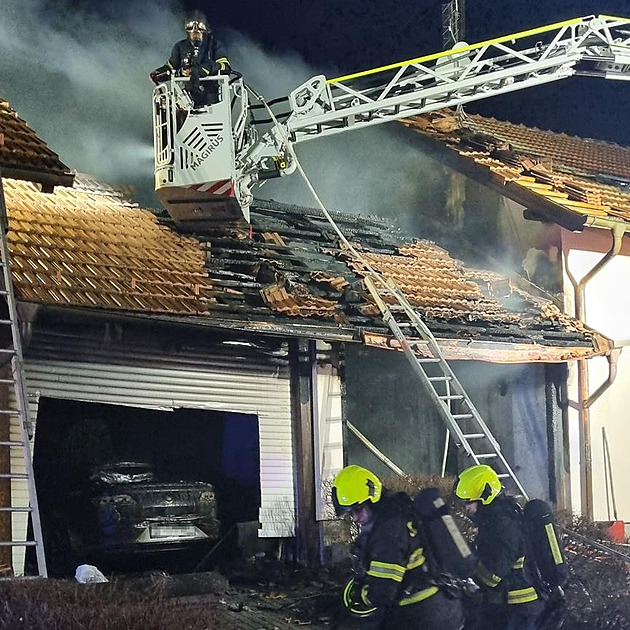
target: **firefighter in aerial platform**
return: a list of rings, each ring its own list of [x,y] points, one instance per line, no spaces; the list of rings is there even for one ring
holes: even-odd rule
[[[466,630],[535,630],[545,607],[541,595],[533,585],[533,579],[526,569],[525,555],[526,543],[523,527],[521,509],[515,499],[505,493],[497,473],[488,465],[475,465],[464,470],[456,480],[455,495],[465,502],[465,510],[479,529],[475,543],[478,562],[474,572],[474,579],[481,588],[476,595],[479,599],[471,605]]]
[[[195,106],[207,105],[218,101],[218,89],[215,81],[200,81],[200,79],[217,74],[230,74],[231,70],[230,64],[221,43],[213,34],[205,17],[200,12],[196,12],[185,22],[186,38],[179,41],[174,45],[168,62],[150,73],[150,78],[156,85],[168,79],[173,73],[177,76],[190,76],[189,90]]]
[[[377,476],[367,469],[350,464],[335,477],[332,490],[333,503],[339,516],[348,514],[361,530],[355,542],[355,561],[354,575],[343,590],[343,603],[355,626],[367,630],[377,630],[422,628],[426,630],[460,630],[463,626],[463,611],[460,594],[439,585],[432,577],[426,537],[421,525],[414,516],[410,497],[404,493],[397,493],[386,490]]]

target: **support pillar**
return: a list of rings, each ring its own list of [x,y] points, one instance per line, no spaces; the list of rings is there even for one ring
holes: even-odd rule
[[[314,438],[314,427],[316,404],[316,392],[314,388],[316,376],[316,350],[314,341],[298,340],[290,342],[293,434],[296,504],[296,561],[306,566],[316,566],[319,558],[319,536],[316,512]]]

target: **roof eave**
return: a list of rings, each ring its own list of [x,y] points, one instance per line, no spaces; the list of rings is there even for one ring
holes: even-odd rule
[[[607,355],[612,351],[613,342],[597,332],[593,334],[593,346],[545,346],[537,344],[521,344],[517,343],[471,340],[447,339],[437,339],[438,345],[447,361],[469,360],[505,364],[542,363],[558,363]],[[399,351],[401,350],[399,342],[391,336],[374,333],[364,333],[364,343],[369,346]],[[428,357],[432,356],[425,342],[419,341],[410,343],[418,357]]]
[[[334,342],[345,342],[360,341],[357,329],[352,327],[341,327],[316,321],[310,322],[304,321],[288,322],[259,319],[230,317],[226,315],[219,317],[210,317],[202,315],[183,315],[160,313],[109,310],[102,308],[78,307],[29,302],[20,302],[26,309],[35,307],[37,313],[72,317],[105,319],[119,321],[142,321],[209,329],[220,331],[232,331],[241,333],[269,335],[281,337],[299,337]]]
[[[85,318],[96,318],[120,321],[143,321],[192,327],[218,331],[230,331],[252,335],[270,335],[276,337],[295,337],[320,340],[330,342],[363,343],[369,346],[398,351],[398,342],[388,334],[362,331],[355,327],[341,327],[320,322],[276,322],[260,320],[242,320],[227,317],[215,318],[136,312],[119,312],[101,309],[28,303],[22,303],[26,308],[36,306],[37,312]],[[612,341],[595,331],[591,331],[593,341],[592,345],[576,346],[559,346],[467,339],[437,338],[438,344],[447,360],[458,360],[481,361],[493,363],[552,363],[608,355],[614,345]],[[416,344],[418,353],[428,352],[422,341]]]
[[[539,219],[555,223],[571,231],[582,231],[587,223],[587,218],[596,218],[579,215],[558,204],[527,189],[515,182],[507,182],[484,166],[477,164],[471,159],[461,155],[442,141],[428,136],[421,132],[416,130],[423,145],[435,158],[447,166],[491,189],[503,196],[509,198],[528,209]]]
[[[43,192],[52,192],[55,186],[73,187],[75,175],[69,172],[61,173],[44,172],[33,169],[23,168],[17,168],[9,166],[0,166],[0,177],[27,181],[41,184]]]

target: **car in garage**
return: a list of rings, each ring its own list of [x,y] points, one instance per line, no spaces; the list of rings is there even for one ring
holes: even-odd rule
[[[216,540],[219,536],[220,524],[217,514],[217,503],[213,485],[205,481],[169,481],[160,479],[150,464],[141,462],[121,461],[100,466],[92,471],[91,479],[91,500],[96,521],[94,544],[103,550],[123,552],[148,551],[186,547]]]

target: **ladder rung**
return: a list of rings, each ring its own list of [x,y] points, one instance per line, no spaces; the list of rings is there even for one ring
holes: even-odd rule
[[[8,291],[4,290],[0,290],[0,295],[5,295],[5,296],[9,294]]]
[[[441,359],[437,358],[421,358],[419,359],[415,359],[420,363],[439,363]]]
[[[15,512],[25,513],[26,512],[31,512],[33,511],[31,507],[26,507],[20,506],[22,507],[0,507],[0,513]]]
[[[461,400],[465,397],[462,395],[442,395],[438,397],[442,400]]]
[[[0,325],[3,324],[12,324],[13,322],[13,320],[9,319],[0,319]]]
[[[0,348],[0,353],[7,354],[15,354],[15,350],[13,349]]]
[[[19,415],[20,412],[17,410],[10,410],[0,409],[0,414],[5,415],[15,415],[15,416]]]
[[[452,417],[457,420],[465,419],[469,419],[474,417],[473,414],[454,414]]]
[[[501,473],[496,476],[501,479],[508,478],[512,477],[507,473]]]
[[[0,479],[28,479],[29,477],[27,474],[23,473],[0,473]]]
[[[38,543],[35,541],[0,541],[0,546],[11,547],[25,547],[36,546]]]
[[[15,441],[0,441],[0,447],[24,447],[24,443],[23,442]]]
[[[487,454],[479,454],[475,456],[479,459],[490,459],[498,457],[496,453],[489,453]]]
[[[486,437],[486,435],[482,433],[475,433],[471,434],[464,434],[464,438],[469,439],[478,439]]]
[[[16,382],[12,379],[0,379],[0,384],[8,384]]]
[[[452,380],[452,376],[441,376],[439,377],[428,377],[428,380],[432,382],[443,382]]]

